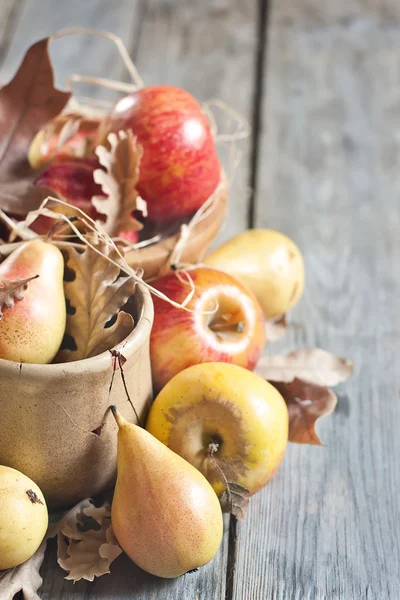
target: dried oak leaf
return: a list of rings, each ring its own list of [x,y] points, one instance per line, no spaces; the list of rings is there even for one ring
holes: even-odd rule
[[[23,600],[41,600],[36,591],[41,587],[43,581],[39,572],[43,562],[47,541],[48,540],[44,540],[34,555],[24,563],[14,568],[4,571],[0,571],[0,600],[12,600],[17,593],[22,592]]]
[[[143,226],[133,215],[134,211],[140,211],[145,217],[147,213],[147,204],[139,195],[136,189],[139,176],[139,170],[143,149],[133,134],[131,130],[108,134],[107,138],[110,148],[103,146],[98,146],[95,151],[101,164],[105,169],[98,169],[94,171],[94,181],[101,186],[106,198],[102,196],[94,196],[91,201],[98,213],[106,217],[105,221],[97,221],[108,235],[113,236],[117,235],[122,231],[127,232],[140,230]]]
[[[0,321],[3,316],[2,310],[4,305],[9,309],[13,308],[16,300],[21,301],[24,297],[24,293],[26,290],[30,281],[39,277],[39,275],[35,275],[25,279],[19,278],[13,279],[15,280],[0,279]]]
[[[74,339],[77,350],[61,349],[57,357],[57,362],[68,362],[92,357],[112,348],[124,340],[133,329],[134,324],[132,316],[120,310],[135,291],[135,283],[130,277],[119,277],[120,271],[119,267],[111,263],[103,256],[88,247],[81,254],[73,248],[68,249],[69,257],[67,263],[67,268],[75,272],[75,279],[64,283],[65,296],[69,304],[74,310],[74,314],[67,314],[66,333]],[[118,263],[119,258],[115,250],[102,246],[98,249]],[[109,323],[111,319],[116,319],[113,323]]]
[[[100,507],[95,507],[89,499],[80,503],[62,519],[58,528],[58,563],[68,574],[66,579],[74,582],[84,579],[92,582],[94,578],[110,572],[110,564],[122,553],[111,527],[111,508],[108,503]],[[97,523],[96,528],[88,526],[86,516]]]
[[[351,375],[353,371],[353,362],[349,360],[336,356],[324,350],[317,348],[305,348],[290,353],[286,355],[267,355],[262,357],[259,362],[256,369],[256,373],[268,380],[278,381],[288,383],[298,378],[317,385],[334,387],[338,384],[347,380]]]
[[[283,315],[277,319],[271,320],[267,320],[265,323],[265,334],[267,343],[271,343],[280,340],[286,334],[288,327],[287,321],[286,319],[286,315]]]
[[[53,72],[48,53],[49,39],[45,38],[30,47],[12,81],[0,90],[0,206],[4,211],[24,215],[29,211],[37,209],[41,202],[47,195],[55,195],[50,189],[33,185],[34,172],[28,163],[27,155],[30,143],[37,132],[63,109],[70,97],[70,93],[54,89]]]
[[[289,441],[304,444],[322,445],[315,431],[315,423],[321,417],[331,414],[335,409],[337,402],[336,394],[327,388],[296,378],[289,383],[269,381],[282,395],[287,405],[289,414]]]
[[[236,483],[227,481],[227,487],[220,497],[219,499],[223,512],[227,512],[233,514],[236,518],[240,520],[244,518],[246,513],[249,502],[249,491],[244,487]]]

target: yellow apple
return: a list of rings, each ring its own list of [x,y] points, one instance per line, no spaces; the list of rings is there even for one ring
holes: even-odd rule
[[[262,307],[265,318],[270,319],[285,314],[298,302],[303,293],[305,276],[303,259],[300,250],[292,240],[280,232],[268,229],[250,229],[236,236],[219,247],[205,258],[204,263],[210,267],[223,270],[241,281],[253,292]]]
[[[224,481],[210,458],[211,448],[218,448],[212,456],[228,480],[244,486],[252,495],[261,489],[276,472],[283,458],[288,440],[288,413],[286,404],[279,392],[261,377],[241,367],[226,363],[205,363],[189,367],[172,378],[158,395],[151,408],[145,428],[166,445],[201,471],[209,481],[219,496],[225,488]]]
[[[14,567],[28,560],[37,550],[45,536],[48,524],[48,513],[45,500],[39,487],[30,479],[18,471],[5,466],[0,466],[0,571]]]

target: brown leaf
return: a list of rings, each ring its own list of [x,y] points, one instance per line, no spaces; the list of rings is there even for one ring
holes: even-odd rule
[[[13,280],[0,279],[0,321],[3,316],[2,310],[4,305],[9,309],[13,308],[16,300],[21,301],[24,297],[24,292],[27,288],[30,281],[40,276],[38,274],[26,279],[17,278]]]
[[[0,90],[0,205],[3,210],[16,214],[25,214],[29,211],[37,209],[40,203],[47,195],[51,195],[51,189],[32,185],[34,173],[28,162],[27,155],[30,143],[37,132],[51,119],[63,109],[71,94],[54,89],[53,72],[48,53],[48,37],[31,46],[27,52],[18,71],[11,82]]]
[[[287,321],[286,319],[286,315],[283,315],[277,319],[273,320],[267,320],[265,323],[265,334],[267,343],[271,343],[279,340],[286,334],[288,327]]]
[[[353,372],[353,361],[338,357],[324,350],[317,348],[305,348],[290,353],[286,355],[266,355],[261,358],[256,369],[256,373],[268,380],[280,381],[288,383],[297,378],[319,385],[332,387],[347,380]]]
[[[101,185],[103,191],[107,198],[100,196],[92,198],[92,203],[98,213],[106,216],[106,220],[97,222],[109,236],[116,236],[122,231],[127,232],[140,230],[144,226],[132,216],[134,211],[141,211],[145,217],[147,213],[147,203],[139,196],[136,190],[136,186],[139,176],[140,163],[143,152],[142,146],[137,141],[131,130],[109,134],[107,139],[110,147],[100,146],[95,149],[100,163],[107,170],[99,169],[94,172],[94,181]]]
[[[43,581],[39,571],[43,562],[47,541],[44,540],[34,555],[24,563],[14,568],[4,571],[0,571],[0,600],[12,600],[17,593],[22,592],[22,597],[26,600],[41,600],[36,591],[41,587]]]
[[[81,254],[73,248],[68,249],[69,257],[67,263],[68,268],[75,272],[75,279],[64,284],[66,298],[75,310],[74,314],[67,314],[66,333],[74,339],[77,349],[73,350],[61,349],[57,357],[57,362],[68,362],[94,356],[112,348],[124,340],[132,330],[134,326],[132,316],[120,310],[130,297],[135,293],[135,283],[130,277],[119,277],[120,271],[119,267],[112,264],[106,258],[87,247]],[[114,250],[109,250],[105,245],[98,248],[116,262],[120,259]],[[105,327],[108,322],[116,316],[116,320],[111,326]]]
[[[92,582],[94,578],[110,572],[110,564],[122,553],[111,527],[111,508],[108,503],[100,507],[95,507],[89,500],[85,500],[72,510],[61,520],[58,533],[59,542],[58,551],[58,563],[69,575],[65,578],[74,582],[84,579]],[[97,522],[100,528],[82,528],[86,516]]]
[[[227,512],[232,514],[239,520],[243,519],[246,513],[249,502],[249,491],[242,486],[236,483],[227,481],[227,487],[220,497],[220,502],[223,512]]]
[[[337,402],[336,394],[331,390],[325,387],[311,383],[295,378],[292,382],[288,383],[269,381],[282,395],[287,405],[289,414],[289,441],[304,444],[309,444],[322,445],[315,431],[315,423],[321,417],[331,414],[335,409]]]

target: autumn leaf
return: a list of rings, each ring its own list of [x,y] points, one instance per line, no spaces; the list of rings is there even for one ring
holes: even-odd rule
[[[265,334],[267,343],[275,342],[279,340],[286,334],[288,327],[287,321],[286,319],[286,315],[283,315],[277,319],[271,320],[267,320],[265,323]]]
[[[40,129],[63,109],[70,97],[70,93],[60,91],[54,88],[53,72],[48,53],[49,39],[45,38],[31,46],[27,52],[18,71],[11,82],[0,90],[0,206],[4,211],[24,215],[37,208],[45,197],[53,194],[50,189],[33,185],[34,172],[29,165],[27,157],[30,142]]]
[[[315,431],[315,423],[321,417],[331,414],[335,409],[337,402],[336,394],[331,390],[325,387],[296,378],[289,383],[269,381],[282,395],[287,405],[289,414],[289,441],[304,444],[309,444],[322,445]]]
[[[342,382],[346,381],[353,373],[353,361],[338,357],[324,350],[317,348],[305,348],[290,353],[286,355],[267,355],[262,357],[259,362],[256,369],[256,373],[268,380],[278,381],[288,383],[298,378],[317,385],[328,386],[333,387]]]
[[[227,486],[225,490],[219,498],[222,510],[229,513],[233,514],[236,518],[240,520],[244,518],[248,507],[250,494],[246,488],[236,483],[227,481]]]
[[[94,356],[112,348],[124,340],[133,329],[134,324],[132,316],[120,310],[135,291],[135,283],[130,277],[120,277],[120,268],[109,262],[107,258],[87,247],[81,254],[73,248],[68,249],[69,256],[66,267],[75,273],[75,279],[64,283],[65,296],[74,314],[67,314],[66,333],[73,338],[77,350],[61,349],[57,357],[57,362],[66,362],[78,360]],[[116,251],[105,246],[98,247],[113,260],[118,262],[119,258]],[[109,323],[111,319],[116,319],[113,323]]]
[[[108,503],[100,507],[95,507],[89,499],[80,503],[62,519],[58,527],[58,563],[68,574],[66,579],[74,582],[84,579],[92,582],[94,578],[110,572],[110,564],[122,553],[111,527],[111,508]],[[86,516],[96,523],[96,528],[88,525]]]
[[[28,287],[28,284],[30,281],[39,277],[39,275],[35,275],[25,279],[17,278],[13,280],[4,279],[0,279],[0,321],[3,316],[2,310],[4,305],[9,309],[13,308],[16,300],[21,301],[24,297],[24,293]]]
[[[101,164],[105,169],[97,169],[94,173],[94,181],[102,186],[102,190],[107,197],[101,196],[92,197],[92,203],[98,213],[106,217],[105,221],[97,221],[108,235],[113,236],[117,235],[121,232],[139,231],[144,226],[132,215],[136,211],[141,211],[145,217],[147,213],[147,203],[137,194],[136,187],[139,176],[140,163],[143,152],[142,146],[137,141],[131,130],[109,134],[107,139],[110,147],[108,150],[105,146],[98,146],[95,151]]]
[[[215,457],[215,454],[218,450],[220,444],[213,442],[209,444],[208,451],[208,456],[215,469],[219,474],[221,479],[225,486],[225,489],[219,499],[223,512],[232,513],[237,519],[244,519],[249,502],[250,495],[249,490],[237,483],[228,480],[222,468]]]
[[[39,572],[43,562],[46,548],[47,540],[44,540],[34,555],[24,563],[14,568],[4,571],[0,571],[0,600],[13,600],[14,596],[22,591],[22,597],[26,600],[41,600],[36,591],[41,587],[43,581]]]

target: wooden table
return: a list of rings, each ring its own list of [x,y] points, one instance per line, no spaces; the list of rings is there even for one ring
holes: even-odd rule
[[[228,221],[220,236],[221,241],[249,226],[277,228],[292,237],[303,250],[307,268],[307,284],[304,297],[290,319],[298,324],[272,351],[287,351],[303,346],[319,346],[355,360],[357,373],[339,391],[339,405],[335,414],[318,425],[325,447],[290,445],[283,466],[273,481],[253,499],[245,522],[228,521],[221,550],[211,565],[175,581],[163,581],[144,574],[124,557],[112,565],[112,574],[90,583],[65,583],[52,547],[43,566],[42,599],[59,599],[222,600],[400,600],[400,316],[400,4],[392,0],[250,0],[0,0],[0,77],[3,82],[13,74],[27,44],[59,28],[79,25],[114,31],[124,40],[146,83],[168,83],[185,87],[202,101],[214,96],[229,103],[253,124],[253,137],[243,148],[242,161],[237,171]],[[71,71],[118,77],[124,72],[111,44],[95,38],[77,38],[53,46],[59,82]]]

